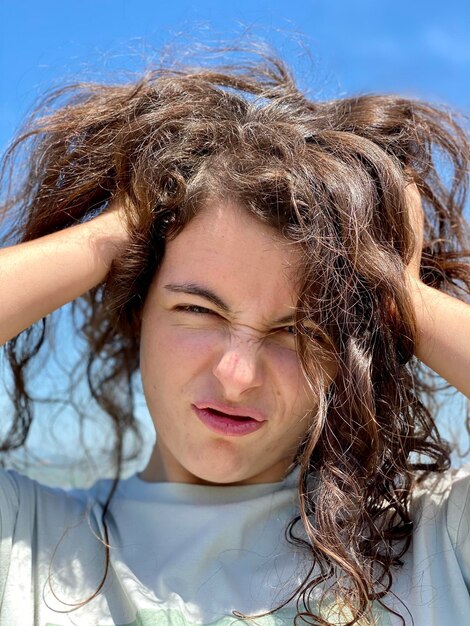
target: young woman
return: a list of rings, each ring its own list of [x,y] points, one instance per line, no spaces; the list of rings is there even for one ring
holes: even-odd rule
[[[50,95],[6,155],[4,176],[12,181],[5,204],[6,244],[0,255],[0,331],[14,380],[14,417],[2,450],[22,446],[32,419],[28,367],[47,350],[45,336],[50,313],[72,300],[79,304],[84,336],[91,412],[99,408],[110,416],[115,430],[116,480],[99,480],[90,490],[50,489],[11,470],[0,473],[0,625],[80,625],[377,624],[467,624],[470,614],[470,511],[468,470],[450,471],[449,446],[441,438],[425,401],[432,401],[432,387],[423,363],[470,397],[470,232],[462,214],[470,149],[465,134],[451,114],[427,104],[398,97],[372,95],[326,102],[311,101],[300,92],[282,61],[268,57],[238,65],[205,68],[161,67],[126,85],[80,84]],[[157,433],[157,443],[144,471],[122,480],[123,436],[138,429],[133,415],[135,385],[138,374]],[[24,178],[18,178],[22,147],[29,153]],[[453,168],[450,176],[440,177],[434,159]]]

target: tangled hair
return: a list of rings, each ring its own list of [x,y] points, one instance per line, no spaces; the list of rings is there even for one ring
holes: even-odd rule
[[[84,316],[79,331],[86,340],[89,393],[112,420],[115,433],[115,480],[103,510],[106,562],[102,583],[90,600],[102,589],[110,565],[106,517],[121,471],[124,434],[139,431],[134,417],[134,378],[137,372],[142,307],[151,281],[162,260],[166,239],[176,236],[208,199],[236,198],[254,216],[300,246],[303,256],[297,315],[299,356],[306,374],[320,401],[312,425],[293,462],[299,465],[299,513],[286,530],[287,540],[304,548],[313,567],[289,600],[297,599],[297,623],[331,624],[323,610],[332,598],[343,608],[343,624],[373,623],[372,600],[384,605],[394,574],[411,542],[410,493],[415,482],[430,472],[442,472],[450,466],[450,448],[440,435],[423,397],[434,389],[414,355],[416,326],[403,274],[416,245],[409,217],[405,187],[415,182],[422,196],[425,213],[425,237],[420,274],[426,284],[465,299],[470,292],[469,228],[463,217],[469,144],[453,113],[425,103],[391,95],[365,95],[323,102],[309,99],[299,90],[289,69],[272,53],[258,53],[247,61],[202,67],[166,66],[152,69],[131,84],[74,84],[52,92],[44,99],[5,155],[2,175],[11,182],[3,210],[8,217],[9,242],[31,240],[74,224],[119,195],[128,197],[129,246],[114,263],[105,282],[78,300]],[[47,319],[8,342],[6,349],[13,377],[15,419],[2,447],[3,451],[23,446],[34,414],[25,372],[43,345]],[[323,391],[319,366],[326,353],[334,355],[338,373],[327,391]],[[23,180],[16,182],[14,165],[21,149],[29,155]],[[305,333],[301,322],[305,317],[316,322],[320,336]],[[319,589],[326,589],[319,604],[317,598]]]

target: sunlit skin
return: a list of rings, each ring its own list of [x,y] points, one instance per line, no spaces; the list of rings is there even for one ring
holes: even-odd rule
[[[297,297],[294,276],[300,255],[297,248],[235,204],[213,202],[196,216],[177,237],[168,242],[162,266],[153,281],[143,312],[141,340],[141,370],[145,396],[157,433],[157,442],[150,460],[140,478],[152,482],[179,482],[201,484],[244,484],[282,481],[288,471],[299,443],[306,434],[316,401],[306,382],[295,347],[292,320]],[[196,415],[192,405],[208,400],[218,402],[240,411],[248,407],[258,410],[266,420],[259,430],[239,438],[212,432]]]

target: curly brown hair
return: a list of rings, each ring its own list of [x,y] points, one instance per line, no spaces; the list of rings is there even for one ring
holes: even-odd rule
[[[55,90],[42,101],[4,157],[2,176],[11,183],[2,209],[10,221],[7,242],[31,240],[76,223],[121,194],[129,197],[128,226],[131,236],[128,248],[114,263],[105,283],[75,302],[83,315],[79,331],[86,341],[88,385],[92,397],[111,419],[115,433],[115,479],[102,513],[107,561],[98,594],[107,576],[110,557],[105,519],[122,470],[124,434],[140,435],[134,413],[141,312],[150,283],[161,262],[167,240],[180,232],[209,197],[237,199],[253,215],[302,247],[303,257],[297,315],[299,356],[308,379],[319,398],[315,419],[293,462],[299,466],[299,513],[286,530],[287,539],[308,551],[313,568],[289,600],[298,599],[296,623],[330,624],[320,603],[315,611],[309,596],[330,582],[327,594],[350,612],[344,623],[372,620],[372,600],[384,605],[396,569],[409,546],[413,530],[409,501],[414,482],[427,473],[444,471],[450,464],[450,447],[441,437],[425,400],[433,390],[414,353],[416,326],[403,274],[416,244],[408,217],[405,188],[415,182],[421,194],[425,211],[425,235],[420,278],[427,284],[465,299],[470,293],[469,227],[463,218],[470,147],[463,129],[447,109],[392,95],[363,95],[318,103],[299,90],[289,69],[273,54],[256,54],[251,60],[203,67],[160,66],[128,84],[75,84]],[[26,372],[43,344],[48,318],[6,344],[14,385],[14,420],[0,450],[10,450],[24,444],[33,416]],[[334,356],[338,373],[326,392],[318,367],[326,353]],[[317,324],[321,337],[302,332],[305,316]],[[26,163],[25,176],[17,181],[17,160]],[[453,171],[443,177],[438,171],[443,163]],[[313,577],[314,565],[322,573]]]

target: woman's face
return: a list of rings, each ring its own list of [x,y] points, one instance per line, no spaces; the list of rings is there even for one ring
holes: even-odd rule
[[[177,237],[167,243],[163,263],[152,283],[143,313],[141,340],[141,371],[145,396],[157,433],[157,442],[148,466],[140,475],[144,480],[196,483],[244,484],[282,480],[309,425],[309,414],[316,402],[305,380],[296,351],[292,325],[296,296],[294,276],[300,252],[296,247],[259,222],[237,204],[212,203],[200,212]]]

